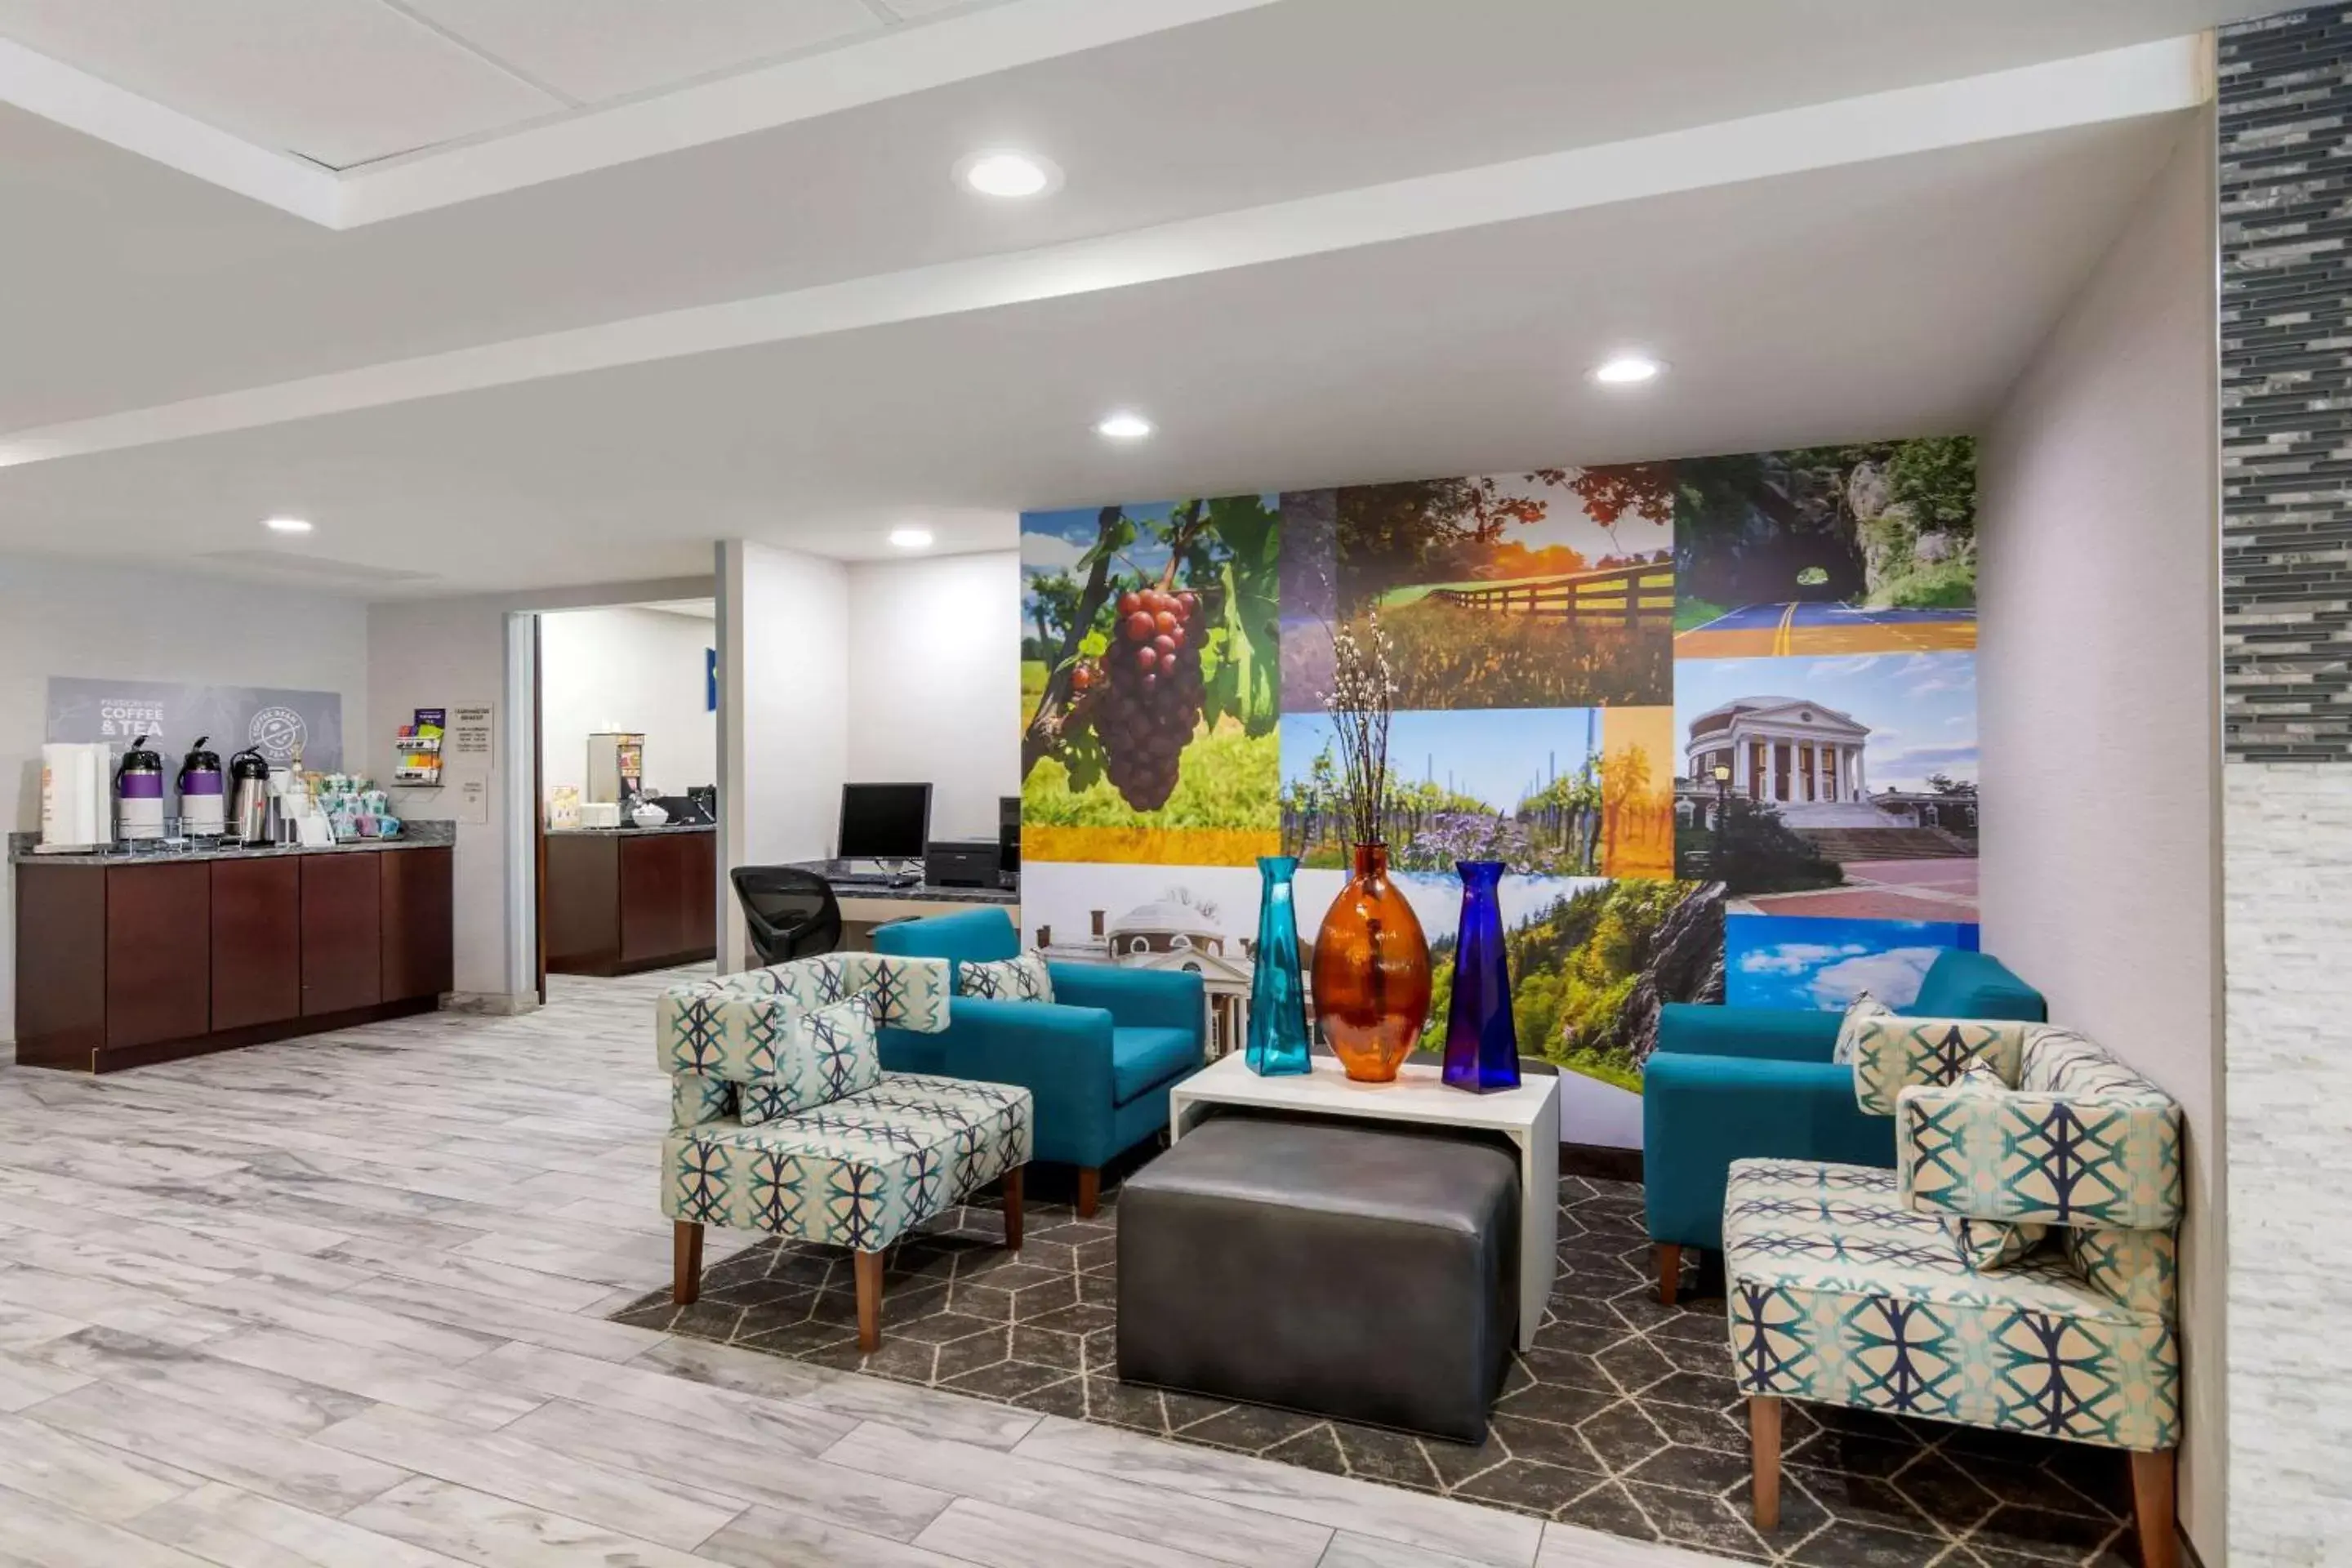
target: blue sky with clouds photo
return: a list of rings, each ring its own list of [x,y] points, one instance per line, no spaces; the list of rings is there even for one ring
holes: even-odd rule
[[[1804,1010],[1841,1010],[1864,990],[1889,1006],[1906,1006],[1916,998],[1926,972],[1941,951],[1954,947],[1975,950],[1979,929],[1973,924],[1732,915],[1726,919],[1727,1001],[1732,1005]]]
[[[1843,712],[1869,728],[1864,759],[1871,790],[1923,788],[1928,776],[1938,773],[1970,783],[1978,776],[1977,701],[1973,652],[1677,660],[1675,668],[1677,765],[1695,719],[1715,708],[1740,699],[1772,696],[1798,699]]]

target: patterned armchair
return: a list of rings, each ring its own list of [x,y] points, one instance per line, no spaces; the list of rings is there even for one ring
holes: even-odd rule
[[[669,988],[657,1003],[656,1030],[660,1063],[672,1079],[672,1124],[664,1148],[663,1209],[675,1219],[674,1300],[684,1306],[698,1297],[703,1226],[718,1223],[853,1250],[861,1350],[877,1348],[883,1256],[891,1244],[992,1181],[1003,1179],[1006,1247],[1020,1249],[1022,1170],[1033,1154],[1032,1096],[1022,1088],[881,1070],[877,1037],[881,1026],[937,1033],[948,1025],[948,963],[845,952]]]
[[[2168,1568],[2177,1561],[2172,1481],[2181,1406],[2175,1234],[2183,1201],[2180,1112],[2162,1090],[2078,1035],[2046,1025],[1890,1017],[1864,1033],[1853,1071],[1862,1109],[1895,1119],[1896,1169],[1755,1159],[1732,1164],[1724,1220],[1731,1349],[1750,1414],[1757,1524],[1777,1526],[1780,1399],[1790,1397],[2029,1433],[2130,1450],[2143,1564]]]

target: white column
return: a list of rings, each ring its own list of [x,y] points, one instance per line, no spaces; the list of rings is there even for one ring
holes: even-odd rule
[[[1843,798],[1841,773],[1844,760],[1836,743],[1824,743],[1821,750],[1820,765],[1825,786],[1825,800],[1833,803]]]
[[[720,773],[719,882],[731,894],[726,873],[734,867],[822,859],[832,852],[841,785],[847,774],[848,694],[848,581],[843,563],[740,540],[719,545],[718,585],[720,696],[719,755]],[[721,897],[720,972],[740,968],[745,949],[740,912],[731,896]]]
[[[1865,800],[1868,795],[1864,750],[1857,747],[1853,752],[1854,784],[1853,796],[1856,800]]]
[[[1735,794],[1744,794],[1747,788],[1748,749],[1735,728],[1726,733],[1730,737],[1727,742],[1731,752],[1732,787]]]

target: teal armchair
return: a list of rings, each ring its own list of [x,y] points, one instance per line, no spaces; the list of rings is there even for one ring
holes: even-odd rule
[[[1867,1114],[1857,1102],[1853,1068],[1832,1060],[1843,1014],[1669,1003],[1662,1009],[1657,1047],[1643,1069],[1643,1176],[1649,1235],[1655,1247],[1662,1300],[1675,1300],[1683,1248],[1721,1249],[1726,1191],[1731,1163],[1742,1159],[1783,1159],[1892,1169],[1895,1163],[1894,1123],[1886,1116]],[[1947,949],[1930,967],[1916,1001],[1899,1011],[1909,1016],[2044,1021],[2043,997],[1990,954]]]
[[[1035,1100],[1035,1158],[1077,1167],[1079,1214],[1091,1216],[1097,1207],[1101,1166],[1161,1131],[1169,1122],[1169,1088],[1202,1066],[1206,1048],[1206,996],[1199,974],[1058,962],[1048,965],[1055,1000],[1052,1005],[952,995],[947,1029],[930,1034],[884,1027],[879,1043],[884,1068],[1026,1087]],[[961,964],[1012,959],[1021,952],[1018,931],[1003,909],[984,908],[877,927],[871,939],[878,954],[950,960],[953,991],[960,992]]]

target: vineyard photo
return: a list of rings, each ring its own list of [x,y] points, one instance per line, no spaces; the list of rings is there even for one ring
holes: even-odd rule
[[[1023,847],[1027,860],[1247,866],[1278,842],[1279,501],[1274,497],[1246,496],[1024,514],[1023,521]]]
[[[1673,841],[1669,712],[1648,709],[1647,732],[1628,740],[1616,710],[1590,710],[1399,712],[1391,722],[1393,791],[1384,835],[1393,868],[1409,872],[1451,872],[1458,860],[1498,860],[1516,875],[1549,878],[1668,874]],[[1344,824],[1336,798],[1337,769],[1331,721],[1324,715],[1292,713],[1281,721],[1283,850],[1311,868],[1341,868],[1349,863]]]
[[[1331,531],[1334,624],[1362,631],[1374,614],[1394,647],[1401,709],[1575,708],[1672,702],[1673,476],[1665,465],[1636,465],[1358,487],[1338,490]],[[1312,710],[1310,695],[1293,692],[1292,710]],[[1313,664],[1313,653],[1302,649],[1293,666]]]

